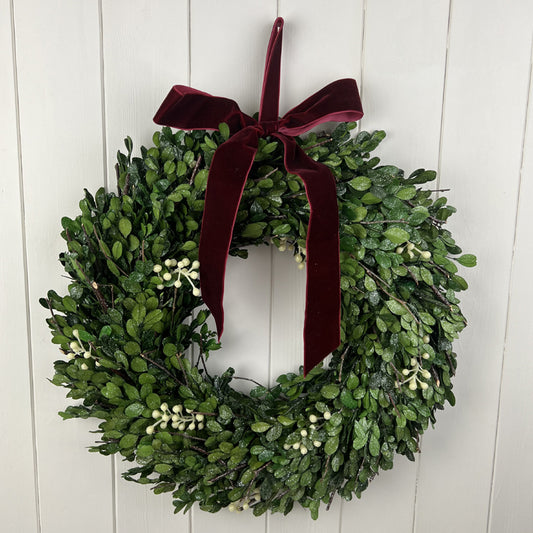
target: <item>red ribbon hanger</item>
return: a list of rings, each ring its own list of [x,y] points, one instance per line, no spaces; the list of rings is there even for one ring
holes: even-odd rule
[[[284,161],[287,171],[300,177],[305,187],[310,209],[306,248],[307,285],[304,330],[304,372],[305,374],[340,345],[340,294],[339,233],[338,211],[335,179],[327,166],[313,160],[299,147],[294,138],[327,121],[355,121],[364,116],[355,79],[343,79],[334,81],[279,118],[279,97],[283,18],[277,18],[272,29],[267,51],[259,116],[258,121],[241,111],[237,103],[227,98],[213,96],[189,87],[180,85],[173,86],[153,119],[158,124],[189,130],[217,129],[220,123],[227,122],[232,136],[216,150],[209,172],[201,231],[199,253],[202,298],[215,318],[219,339],[222,334],[224,317],[223,300],[225,269],[236,217],[246,181],[256,155],[259,137],[272,136],[281,141],[284,147]]]

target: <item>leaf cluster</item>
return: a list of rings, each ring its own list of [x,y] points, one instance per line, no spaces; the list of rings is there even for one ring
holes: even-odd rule
[[[392,468],[395,453],[414,459],[421,435],[446,403],[455,404],[451,380],[457,366],[452,344],[466,324],[456,293],[468,288],[456,265],[475,266],[475,256],[463,253],[444,224],[455,211],[443,196],[437,199],[420,186],[437,178],[435,172],[419,169],[406,177],[400,168],[382,165],[372,153],[386,135],[381,131],[350,136],[355,124],[341,124],[330,134],[312,134],[298,141],[308,156],[327,165],[335,176],[339,204],[342,305],[342,342],[327,367],[318,365],[305,377],[302,371],[280,375],[273,387],[256,386],[248,396],[232,388],[233,368],[218,376],[209,374],[206,359],[220,347],[207,322],[208,312],[186,283],[179,287],[159,275],[158,266],[173,260],[196,262],[209,166],[216,148],[229,137],[224,123],[216,133],[172,131],[167,127],[153,135],[154,145],[133,158],[131,138],[126,139],[126,153],[117,153],[117,192],[85,191],[78,217],[61,219],[66,248],[59,258],[70,280],[67,296],[51,291],[39,301],[49,310],[52,340],[65,356],[54,363],[53,384],[67,388],[69,398],[77,401],[60,414],[65,418],[98,418],[100,438],[90,449],[105,455],[118,454],[137,464],[125,474],[126,479],[153,485],[155,493],[173,492],[175,511],[188,510],[195,502],[211,513],[228,506],[237,510],[252,507],[255,515],[269,511],[289,513],[296,501],[317,517],[321,502],[329,505],[336,492],[349,501],[355,493],[358,498],[379,471]],[[285,171],[281,144],[271,137],[262,140],[239,207],[230,254],[245,258],[251,245],[273,245],[294,254],[297,261],[304,261],[310,209],[300,178]],[[180,422],[161,422],[166,410]],[[184,355],[191,347],[196,355],[192,360]]]

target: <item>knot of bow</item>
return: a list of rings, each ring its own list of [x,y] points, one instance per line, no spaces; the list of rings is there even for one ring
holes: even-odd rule
[[[306,246],[307,285],[304,330],[304,373],[306,373],[340,345],[340,284],[338,208],[335,179],[328,167],[308,157],[293,138],[326,121],[357,121],[363,116],[357,85],[354,79],[341,79],[331,83],[279,118],[279,94],[283,20],[279,17],[274,24],[268,45],[258,121],[241,111],[237,103],[230,99],[214,96],[186,86],[174,85],[153,119],[158,124],[189,130],[217,129],[222,121],[230,127],[231,137],[215,151],[209,172],[201,230],[199,254],[202,298],[215,318],[219,339],[223,330],[224,313],[222,304],[226,263],[232,238],[235,219],[246,181],[258,149],[258,139],[263,136],[272,136],[281,141],[284,147],[284,163],[287,171],[300,177],[305,187],[310,209]]]

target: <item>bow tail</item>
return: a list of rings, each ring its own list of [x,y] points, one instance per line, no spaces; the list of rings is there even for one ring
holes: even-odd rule
[[[257,149],[258,138],[256,130],[250,128],[245,128],[233,136],[218,148],[211,163],[206,191],[199,250],[200,272],[200,282],[203,300],[211,312],[215,320],[219,339],[222,334],[224,321],[223,300],[225,272],[227,259],[231,243],[236,216],[248,174],[252,166]]]
[[[293,139],[280,135],[276,135],[285,145],[285,166],[288,171],[301,177],[305,187],[310,207],[310,215],[307,238],[307,276],[304,333],[304,375],[340,345],[340,276],[338,210],[335,180],[329,169],[324,165],[309,158]]]

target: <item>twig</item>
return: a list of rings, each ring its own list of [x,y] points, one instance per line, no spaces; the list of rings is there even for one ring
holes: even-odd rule
[[[344,361],[346,355],[349,350],[350,346],[348,346],[344,351],[341,356],[341,361],[339,369],[339,373],[338,382],[340,383],[342,380],[342,372]],[[328,458],[329,460],[329,455]]]
[[[255,182],[258,182],[264,180],[268,178],[273,174],[279,170],[276,166],[272,171],[269,172],[264,176],[257,178],[254,179]]]
[[[390,285],[386,282],[379,276],[376,274],[362,263],[363,262],[358,263],[363,267],[368,274],[376,279],[376,281],[380,281],[381,282],[387,286],[390,287]],[[354,255],[353,257],[352,255],[351,257],[355,259]]]
[[[206,454],[204,455],[209,455],[209,452],[201,448],[191,445],[190,448],[201,453]]]
[[[198,171],[198,169],[202,159],[202,157],[203,156],[199,155],[192,173],[190,178],[189,180],[189,184],[192,185],[194,179]]]
[[[326,462],[325,468],[323,474],[321,478],[321,480],[322,482],[325,478],[329,469],[330,459],[331,459],[331,455],[328,455]]]
[[[47,298],[46,297],[46,301],[50,312],[52,316],[52,320],[53,320],[56,326],[61,334],[64,335],[64,333],[58,322],[52,307],[51,304],[50,300]]]
[[[329,511],[332,504],[334,498],[335,492],[333,491],[330,496],[330,498],[326,507],[326,511]]]
[[[311,146],[307,147],[304,148],[304,151],[309,151],[314,148],[321,146],[328,143],[332,141],[332,137],[329,136],[326,140],[322,141]]]
[[[124,276],[128,276],[128,274],[117,265],[109,255],[105,252],[101,242],[100,235],[99,237],[95,224],[93,227],[93,231],[100,245],[100,249],[106,259],[112,262],[116,265],[118,269]]]
[[[391,403],[392,403],[395,410],[399,418],[401,415],[390,393],[387,393],[388,396]]]
[[[189,387],[189,383],[188,380],[187,375],[183,366],[181,359],[182,354],[176,353],[176,358],[177,360],[183,375],[184,376],[187,387]]]
[[[232,379],[243,380],[252,382],[257,385],[263,387],[263,385],[262,384],[258,382],[253,379],[244,377],[234,376],[233,375]]]
[[[173,432],[170,434],[179,436],[193,440],[196,440],[205,442],[207,440],[205,439],[200,437],[196,437],[188,434],[188,433],[177,432]]]
[[[245,462],[215,477],[207,481],[210,483],[212,483],[229,475],[234,472],[243,468],[248,464]]]
[[[106,303],[104,298],[99,289],[99,287],[96,281],[91,281],[91,286],[103,310],[107,313],[108,309],[107,303]]]
[[[359,221],[358,224],[367,225],[375,224],[392,223],[403,223],[408,224],[408,221],[403,219],[400,219],[396,220],[385,220],[365,221]]]
[[[141,259],[144,263],[145,261],[145,250],[144,252],[145,246],[145,241],[143,238],[141,245]]]
[[[419,283],[419,282],[410,268],[404,265],[407,270],[414,281],[415,281],[416,285],[420,284]]]
[[[130,183],[130,176],[128,172],[125,177],[125,183],[124,188],[122,192],[123,195],[127,195]]]
[[[446,221],[440,220],[430,215],[426,218],[430,219],[439,229],[444,223],[445,225]],[[406,203],[412,207],[416,207],[414,203],[413,203],[408,200],[406,200]]]
[[[144,359],[152,364],[157,367],[165,373],[172,379],[177,383],[182,386],[184,384],[175,376],[170,372],[166,368],[142,353],[138,354]]]
[[[173,323],[175,312],[176,301],[177,297],[178,289],[176,286],[174,289],[174,293],[172,305],[171,323]]]
[[[435,285],[432,285],[430,286],[433,292],[439,299],[440,300],[450,308],[452,307],[452,304],[443,296]]]

